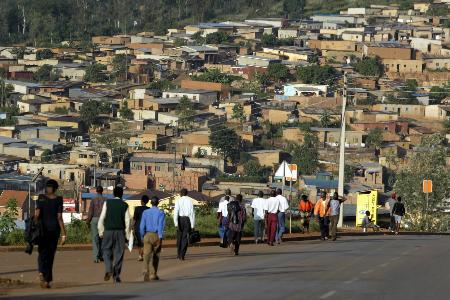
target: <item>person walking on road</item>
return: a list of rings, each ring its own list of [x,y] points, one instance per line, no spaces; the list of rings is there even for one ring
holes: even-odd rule
[[[158,208],[159,198],[155,196],[151,200],[152,207],[150,209],[143,211],[142,218],[139,227],[139,234],[144,242],[144,249],[143,253],[144,257],[144,281],[159,280],[159,278],[157,274],[163,237],[165,222],[165,213]],[[150,261],[151,263],[151,270],[150,267]]]
[[[103,196],[103,187],[101,186],[96,187],[97,197],[91,200],[88,213],[87,222],[91,230],[92,247],[93,257],[93,262],[98,263],[103,260],[101,248],[101,240],[98,233],[98,223],[105,199]]]
[[[228,220],[228,213],[227,206],[229,202],[230,196],[226,195],[224,200],[220,202],[219,201],[219,206],[217,212],[217,217],[219,225],[219,235],[221,240],[219,244],[223,247],[227,245],[227,240],[226,242],[227,235],[226,228],[227,230]]]
[[[122,200],[123,192],[123,188],[119,186],[116,186],[113,191],[114,198],[106,200],[103,206],[98,225],[98,229],[100,237],[103,238],[102,245],[103,257],[105,265],[105,273],[104,280],[108,281],[112,276],[115,283],[120,283],[121,281],[120,277],[123,261],[124,253],[126,246],[126,241],[130,236],[130,230],[131,224],[128,204]]]
[[[405,208],[403,203],[401,197],[398,197],[396,202],[393,207],[393,213],[392,211],[395,221],[395,228],[394,230],[396,235],[398,235],[400,229],[401,221],[402,219],[405,214]]]
[[[392,232],[394,232],[396,227],[396,224],[395,219],[393,213],[393,209],[397,201],[396,197],[396,193],[392,193],[391,196],[391,197],[387,202],[387,209],[389,210],[390,214],[390,223],[389,230]]]
[[[246,211],[245,207],[242,202],[243,198],[241,194],[238,194],[235,199],[227,204],[228,216],[228,231],[227,229],[229,245],[231,251],[235,256],[239,255],[239,251],[242,234],[243,228],[246,221]]]
[[[276,241],[279,245],[282,241],[282,238],[285,231],[285,218],[286,210],[289,209],[289,204],[286,198],[282,195],[282,191],[281,189],[277,189],[277,196],[276,196],[279,201],[279,205],[278,220],[277,228]]]
[[[41,288],[50,288],[50,284],[53,280],[53,267],[54,259],[61,232],[61,245],[64,245],[66,238],[66,233],[62,217],[63,207],[63,201],[62,197],[55,195],[59,184],[54,180],[51,179],[46,182],[45,190],[45,194],[41,194],[38,199],[35,214],[36,221],[40,221],[42,225],[42,234],[38,246],[38,267],[40,283]]]
[[[341,204],[346,200],[343,198],[340,199],[338,194],[339,193],[335,192],[332,199],[328,202],[329,211],[330,217],[330,229],[331,233],[332,241],[336,241],[337,237],[337,226],[339,221],[340,209]]]
[[[263,197],[263,193],[264,192],[260,191],[258,193],[258,197],[252,200],[251,206],[254,222],[254,234],[255,244],[258,244],[259,242],[263,242],[264,236],[264,211],[265,201],[266,201]]]
[[[309,228],[310,220],[313,210],[313,205],[310,201],[306,195],[302,195],[300,200],[299,203],[300,223],[300,224],[302,228],[302,233],[309,233]]]
[[[137,207],[135,207],[133,218],[133,227],[134,231],[135,243],[138,248],[138,254],[139,252],[138,261],[143,261],[143,241],[139,232],[140,232],[140,225],[143,212],[149,208],[147,205],[149,201],[149,197],[147,195],[143,195],[141,198],[141,205]]]
[[[317,202],[314,209],[314,213],[317,217],[318,218],[321,235],[321,240],[327,240],[329,235],[329,212],[327,208],[328,208],[327,194],[326,192],[322,192],[321,197]]]
[[[183,188],[180,192],[181,196],[175,204],[174,214],[173,215],[175,227],[177,228],[177,258],[184,261],[187,250],[189,242],[189,235],[192,230],[194,230],[195,224],[195,213],[192,199],[187,196],[187,190]]]
[[[274,243],[276,235],[278,219],[279,204],[280,206],[279,200],[276,196],[276,191],[272,189],[271,193],[271,197],[268,198],[265,202],[265,209],[264,207],[265,212],[266,222],[267,242],[269,246],[274,246]]]

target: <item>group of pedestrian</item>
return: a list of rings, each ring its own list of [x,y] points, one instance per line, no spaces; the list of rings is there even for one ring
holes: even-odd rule
[[[165,213],[158,208],[159,199],[155,196],[150,199],[146,194],[141,199],[141,205],[135,208],[133,217],[130,216],[128,204],[122,200],[123,188],[117,185],[113,191],[113,198],[107,200],[103,195],[103,187],[96,187],[97,195],[90,203],[87,219],[91,229],[93,249],[92,255],[94,263],[104,262],[105,268],[104,281],[113,279],[116,284],[121,282],[120,276],[127,242],[133,238],[138,249],[138,261],[144,261],[143,273],[144,281],[159,280],[157,273],[161,249],[163,244],[165,221]],[[65,243],[66,237],[64,223],[62,218],[63,200],[61,196],[57,196],[58,183],[54,180],[47,180],[44,194],[40,195],[37,201],[34,219],[40,225],[38,249],[39,253],[38,260],[40,284],[42,288],[50,288],[53,264],[58,242],[61,235],[61,244]],[[282,242],[285,231],[285,219],[289,204],[281,189],[271,190],[270,197],[266,198],[261,190],[251,204],[254,227],[254,240],[256,244],[263,243],[266,235],[268,245],[273,246]],[[220,200],[217,212],[220,246],[229,248],[232,254],[238,255],[244,226],[247,220],[247,212],[241,193],[233,197],[228,189]],[[309,232],[310,218],[314,215],[318,218],[322,240],[337,240],[337,226],[339,219],[341,204],[346,200],[335,193],[329,200],[326,192],[322,192],[320,198],[315,205],[303,194],[298,205],[302,232]],[[185,260],[191,234],[195,227],[195,213],[193,200],[189,197],[186,189],[181,189],[180,196],[174,207],[173,219],[177,234],[177,258],[181,261]],[[393,195],[387,203],[391,214],[391,230],[398,235],[401,219],[405,213],[405,208],[401,200]],[[366,216],[363,221],[364,228],[375,228],[370,216],[370,212],[366,212]],[[150,201],[152,207],[147,207]]]

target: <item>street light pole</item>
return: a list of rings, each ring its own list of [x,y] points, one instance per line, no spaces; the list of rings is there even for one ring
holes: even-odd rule
[[[344,181],[345,175],[344,177],[345,171],[345,148],[346,126],[346,121],[345,117],[347,98],[347,74],[345,71],[344,74],[343,99],[342,101],[341,124],[340,144],[339,163],[338,192],[339,196],[344,197]],[[343,225],[344,203],[342,203],[340,207],[340,211],[338,225],[341,228]]]

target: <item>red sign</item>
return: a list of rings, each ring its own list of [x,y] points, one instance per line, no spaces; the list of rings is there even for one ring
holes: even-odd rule
[[[66,212],[75,212],[76,205],[75,200],[76,199],[70,198],[64,198],[63,201],[63,211]]]

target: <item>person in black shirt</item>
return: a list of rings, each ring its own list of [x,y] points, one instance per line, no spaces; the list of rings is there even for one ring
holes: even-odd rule
[[[62,197],[55,195],[59,184],[54,180],[51,179],[46,182],[45,193],[40,195],[37,201],[37,205],[35,215],[36,220],[41,222],[43,231],[42,236],[38,244],[38,264],[40,284],[42,288],[50,288],[50,283],[53,279],[52,272],[54,259],[60,235],[62,232],[61,246],[65,243],[66,236],[65,229],[62,217],[63,205],[63,201]]]
[[[138,261],[143,261],[143,242],[140,233],[140,225],[142,216],[144,211],[148,209],[147,205],[149,201],[149,197],[147,195],[143,195],[141,199],[141,206],[135,207],[133,219],[133,226],[136,246],[138,247],[139,255]]]

